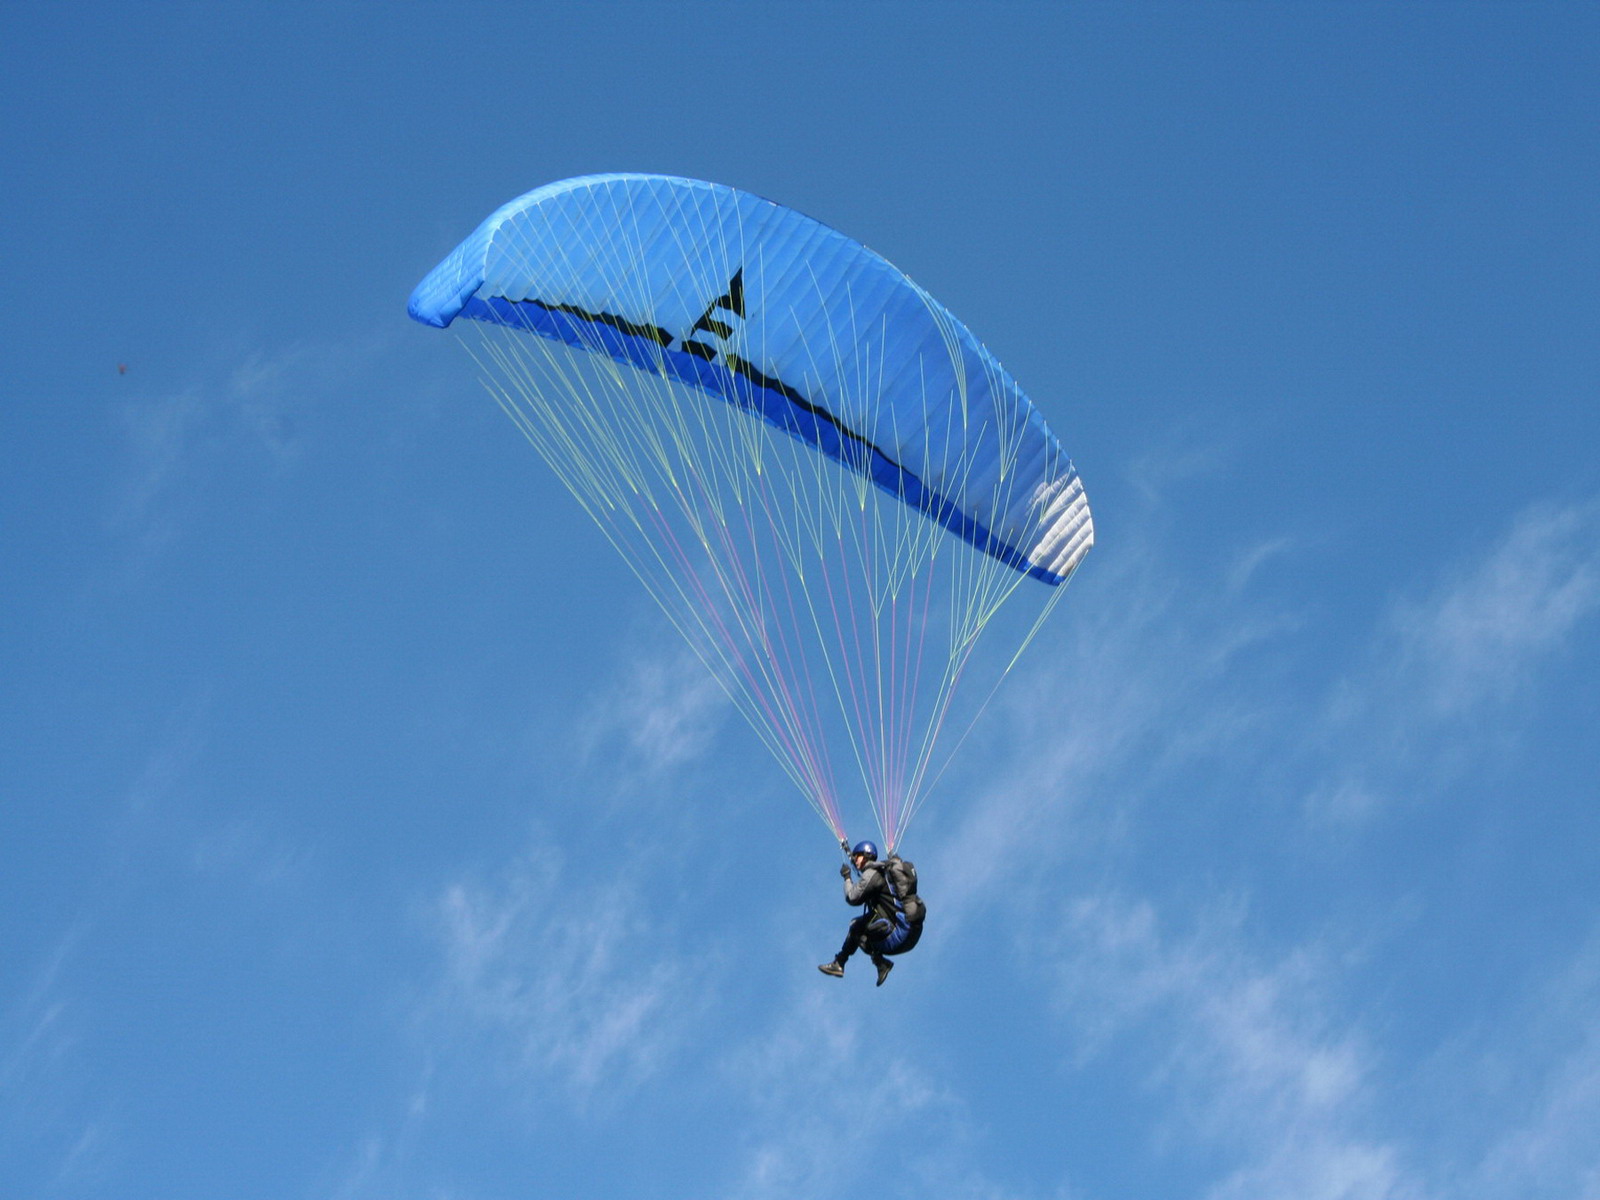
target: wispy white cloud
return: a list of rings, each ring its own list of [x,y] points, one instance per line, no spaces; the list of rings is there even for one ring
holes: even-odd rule
[[[291,887],[305,880],[316,858],[315,851],[273,831],[257,818],[231,817],[209,827],[196,828],[189,851],[189,865],[197,874],[267,888]]]
[[[129,407],[124,413],[130,456],[128,474],[112,522],[119,530],[136,531],[148,545],[156,546],[170,539],[173,533],[172,521],[156,511],[158,500],[164,497],[174,476],[179,472],[204,409],[199,397],[190,391]]]
[[[1142,806],[1196,774],[1196,763],[1232,754],[1249,765],[1266,739],[1281,735],[1283,706],[1272,692],[1254,691],[1234,678],[1242,659],[1282,639],[1294,624],[1274,608],[1241,606],[1222,589],[1190,590],[1179,587],[1154,543],[1141,546],[1131,542],[1100,564],[1093,597],[1082,605],[1070,594],[1024,663],[1004,684],[969,749],[975,761],[1002,766],[978,773],[954,771],[945,789],[964,815],[935,862],[933,876],[946,882],[939,898],[942,920],[960,919],[966,901],[989,892],[995,874],[1009,872],[1020,855],[1046,863],[1127,842]],[[1287,551],[1275,544],[1260,557]]]
[[[1405,593],[1369,632],[1369,651],[1356,666],[1326,679],[1323,704],[1305,702],[1305,679],[1287,691],[1255,651],[1276,644],[1306,663],[1317,659],[1286,638],[1307,628],[1308,615],[1280,611],[1254,593],[1268,566],[1298,552],[1285,538],[1266,538],[1225,563],[1216,589],[1180,589],[1155,547],[1123,546],[1100,584],[1118,594],[1115,610],[1068,611],[1053,663],[1023,673],[997,707],[1009,751],[990,758],[1008,765],[962,799],[969,811],[929,878],[958,884],[933,894],[942,925],[992,911],[996,881],[1013,911],[1050,911],[1040,884],[1015,880],[1015,864],[1026,860],[1030,878],[1077,879],[1078,899],[1057,931],[1028,920],[1017,945],[1058,974],[1066,1046],[1079,1067],[1114,1056],[1142,1063],[1145,1083],[1167,1114],[1152,1138],[1226,1162],[1207,1188],[1213,1200],[1411,1200],[1442,1195],[1593,1195],[1600,1168],[1587,1117],[1600,1110],[1600,1034],[1594,1014],[1569,1010],[1560,1028],[1579,1048],[1531,1089],[1506,1098],[1502,1122],[1525,1103],[1534,1116],[1496,1142],[1483,1168],[1428,1161],[1421,1133],[1385,1102],[1400,1067],[1375,1050],[1347,991],[1360,977],[1344,959],[1349,946],[1331,924],[1268,935],[1249,919],[1246,884],[1218,864],[1194,926],[1175,934],[1160,902],[1141,892],[1137,855],[1106,854],[1124,840],[1135,850],[1153,798],[1170,802],[1189,778],[1219,776],[1272,795],[1301,785],[1314,799],[1304,816],[1372,819],[1385,813],[1418,758],[1489,752],[1473,734],[1486,720],[1514,724],[1537,685],[1600,607],[1600,503],[1530,506],[1490,543],[1480,562],[1440,577],[1405,581]],[[1458,1087],[1471,1087],[1460,1060],[1447,1070]]]
[[[852,1008],[843,990],[808,979],[807,985],[767,1011],[759,1028],[745,1031],[721,1064],[721,1074],[745,1115],[745,1150],[732,1162],[727,1181],[717,1180],[713,1193],[748,1200],[796,1200],[848,1190],[853,1171],[868,1171],[875,1193],[886,1196],[925,1195],[999,1199],[1007,1194],[987,1180],[973,1159],[972,1118],[964,1103],[903,1045],[895,1042],[893,1019]],[[898,1147],[904,1152],[886,1156],[888,1147]],[[867,1164],[885,1164],[876,1173]]]
[[[115,1149],[114,1127],[108,1117],[103,1097],[95,1097],[88,1090],[89,1065],[85,1059],[84,1005],[67,985],[68,964],[79,952],[87,929],[80,925],[69,929],[57,942],[11,1006],[0,1013],[0,1161],[10,1162],[8,1187],[36,1188],[39,1195],[77,1194],[103,1177]]]
[[[685,766],[706,754],[727,720],[730,701],[705,666],[665,628],[656,627],[654,640],[635,633],[633,641],[639,645],[665,637],[675,640],[637,652],[609,687],[598,689],[576,726],[582,755],[591,765],[603,759],[609,771],[625,771],[630,777],[652,777]]]
[[[121,478],[111,497],[109,527],[132,540],[139,563],[180,537],[211,498],[206,489],[218,479],[247,468],[276,472],[291,469],[302,454],[301,426],[307,411],[330,395],[349,389],[376,352],[374,345],[301,343],[273,355],[253,354],[187,387],[127,401],[120,413],[126,448]]]
[[[177,854],[177,863],[199,875],[255,886],[278,886],[303,877],[314,856],[311,850],[272,830],[260,815],[219,815],[207,777],[207,757],[212,747],[213,701],[209,688],[196,691],[154,722],[147,749],[127,787],[111,831],[111,855],[125,873],[124,882],[136,878],[153,863]]]
[[[61,994],[61,979],[68,959],[82,936],[82,928],[74,928],[59,940],[46,960],[34,973],[29,985],[5,1015],[6,1041],[0,1059],[0,1095],[15,1101],[39,1085],[39,1076],[50,1072],[52,1065],[61,1061],[75,1042],[66,1014],[68,1006]]]
[[[1062,933],[1060,999],[1080,1039],[1079,1055],[1120,1054],[1145,1063],[1146,1086],[1167,1096],[1171,1106],[1161,1136],[1174,1142],[1225,1149],[1233,1164],[1205,1193],[1216,1199],[1398,1200],[1426,1194],[1395,1143],[1372,1132],[1370,1081],[1378,1066],[1360,1034],[1340,1017],[1335,960],[1315,947],[1301,947],[1274,961],[1262,961],[1250,950],[1241,908],[1224,906],[1209,913],[1189,934],[1169,935],[1152,904],[1101,895],[1081,899],[1070,908]]]
[[[384,1140],[380,1136],[373,1135],[362,1138],[351,1153],[342,1174],[329,1192],[331,1200],[358,1200],[371,1194],[378,1181],[384,1165],[386,1148]]]
[[[309,1189],[310,1194],[334,1200],[396,1200],[400,1197],[426,1195],[432,1200],[442,1200],[455,1194],[445,1189],[421,1187],[413,1175],[416,1146],[427,1115],[432,1069],[424,1068],[409,1095],[402,1094],[394,1107],[392,1123],[377,1130],[370,1130],[357,1137],[324,1173],[323,1178]]]
[[[109,1163],[114,1153],[114,1140],[111,1129],[101,1121],[89,1121],[66,1151],[51,1183],[51,1188],[66,1193],[80,1191],[87,1186],[104,1182],[108,1175]]]
[[[542,1109],[599,1121],[665,1075],[715,1004],[707,979],[719,966],[718,949],[684,927],[653,891],[665,886],[658,849],[650,838],[606,841],[603,861],[592,861],[541,826],[511,856],[486,860],[418,901],[438,954],[408,1009],[423,1063],[405,1111],[363,1138],[330,1171],[329,1191],[337,1198],[409,1194],[405,1165],[427,1140],[434,1096],[466,1078],[473,1092],[495,1089],[501,1105],[532,1121]],[[636,827],[647,810],[654,820],[714,745],[726,702],[702,666],[681,648],[636,635],[637,648],[614,678],[597,684],[590,704],[570,715],[558,741],[541,753],[548,785],[569,770],[581,771],[584,811]],[[685,937],[699,951],[693,961],[684,954]]]
[[[1539,503],[1519,514],[1512,527],[1472,568],[1455,576],[1424,601],[1400,605],[1393,618],[1393,635],[1399,652],[1394,667],[1395,675],[1411,675],[1428,714],[1441,718],[1462,714],[1479,705],[1497,706],[1524,693],[1533,670],[1561,648],[1579,623],[1600,608],[1600,503],[1559,506]]]
[[[602,881],[540,841],[489,882],[457,882],[447,888],[434,907],[434,921],[445,951],[444,974],[426,1016],[449,1039],[463,1034],[488,1038],[494,1061],[510,1064],[512,1080],[530,1079],[565,1088],[577,1104],[602,1087],[622,1090],[651,1076],[675,1045],[698,999],[681,963],[661,947],[659,918],[646,897],[632,888],[616,862],[609,863]]]
[[[1244,592],[1263,565],[1275,558],[1293,551],[1296,544],[1292,538],[1277,536],[1257,542],[1236,555],[1227,572],[1226,581],[1227,590],[1234,595]]]
[[[1524,721],[1533,685],[1600,608],[1600,502],[1537,504],[1525,509],[1470,567],[1453,572],[1420,595],[1397,600],[1374,633],[1369,654],[1330,688],[1328,701],[1308,729],[1313,752],[1323,756],[1324,772],[1307,793],[1311,813],[1339,819],[1367,819],[1384,808],[1389,792],[1424,793],[1450,785],[1464,767],[1488,748],[1513,737]]]
[[[1243,451],[1244,439],[1238,434],[1209,426],[1202,429],[1197,421],[1172,428],[1165,436],[1126,461],[1122,471],[1124,481],[1134,494],[1153,507],[1166,505],[1175,488],[1219,474],[1234,464]]]
[[[1495,1063],[1492,1081],[1481,1068],[1468,1078],[1477,1096],[1498,1100],[1494,1134],[1480,1163],[1463,1176],[1460,1192],[1490,1200],[1539,1200],[1571,1197],[1582,1200],[1600,1199],[1600,1138],[1595,1137],[1600,1104],[1600,934],[1598,930],[1580,947],[1569,964],[1529,994],[1522,1009],[1500,1027],[1483,1032],[1489,1045],[1478,1048],[1478,1063]],[[1509,1061],[1518,1065],[1509,1073],[1503,1065]]]
[[[1132,867],[1086,880],[1060,935],[1059,990],[1079,1062],[1114,1054],[1145,1061],[1146,1084],[1166,1097],[1162,1139],[1219,1153],[1228,1164],[1206,1192],[1216,1200],[1287,1198],[1406,1200],[1431,1196],[1594,1196],[1600,1169],[1591,1116],[1600,1109],[1600,1032],[1591,973],[1575,970],[1563,1003],[1550,1000],[1569,1054],[1498,1102],[1501,1128],[1483,1164],[1428,1162],[1420,1131],[1382,1101],[1398,1067],[1374,1051],[1344,989],[1353,983],[1332,928],[1304,930],[1285,946],[1252,931],[1247,904],[1205,900],[1202,919],[1186,934],[1169,931],[1154,900],[1128,896]],[[1290,763],[1317,795],[1310,817],[1380,815],[1414,761],[1485,751],[1473,734],[1484,721],[1515,723],[1523,702],[1600,606],[1600,504],[1529,507],[1489,548],[1481,561],[1396,604],[1371,632],[1371,652],[1362,665],[1331,682],[1325,707],[1275,703],[1270,679],[1237,674],[1235,649],[1210,634],[1213,616],[1204,604],[1168,604],[1158,571],[1122,578],[1124,627],[1076,647],[1072,689],[1035,675],[1025,710],[1045,714],[1071,703],[1074,725],[1031,762],[1014,764],[968,820],[1012,827],[1030,815],[1022,796],[1054,795],[1101,778],[1119,781],[1122,793],[1099,798],[1136,825],[1139,794],[1171,787],[1163,762],[1194,768],[1219,749],[1230,778],[1277,777]],[[1264,562],[1293,548],[1272,541],[1241,558],[1229,576],[1239,589],[1230,605],[1241,628],[1287,631],[1295,624],[1251,608],[1247,588]],[[1031,862],[1061,861],[1066,836],[1027,839]],[[1444,1074],[1470,1091],[1470,1053],[1459,1047]],[[1072,837],[1106,838],[1114,822],[1087,823],[1074,812]],[[1030,928],[1032,952],[1053,939]],[[1157,750],[1153,733],[1180,730]],[[1512,1053],[1522,1034],[1498,1033]],[[1116,689],[1095,681],[1105,671],[1117,675]]]

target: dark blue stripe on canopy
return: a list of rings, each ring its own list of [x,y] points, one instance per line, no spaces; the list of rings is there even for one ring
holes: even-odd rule
[[[1064,582],[1064,577],[1030,564],[1025,556],[878,448],[785,384],[774,380],[758,381],[759,371],[737,371],[722,361],[663,344],[642,325],[584,317],[537,302],[474,295],[461,306],[459,316],[536,334],[694,387],[725,400],[814,447],[852,471],[868,476],[877,486],[918,509],[978,549],[1017,570],[1054,586]]]

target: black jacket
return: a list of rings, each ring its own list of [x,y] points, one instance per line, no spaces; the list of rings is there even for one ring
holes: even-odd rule
[[[873,919],[881,917],[892,922],[896,915],[896,906],[883,869],[884,863],[872,860],[862,869],[859,881],[849,877],[844,880],[844,896],[846,904],[864,907]]]

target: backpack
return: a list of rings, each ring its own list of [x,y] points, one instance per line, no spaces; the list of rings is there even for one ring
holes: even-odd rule
[[[921,925],[925,917],[925,904],[917,894],[917,876],[914,864],[891,853],[884,864],[884,873],[892,893],[905,915],[907,922],[913,926]]]

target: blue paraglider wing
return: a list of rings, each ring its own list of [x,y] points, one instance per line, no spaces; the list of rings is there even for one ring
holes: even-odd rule
[[[665,176],[614,173],[567,180],[535,190],[500,208],[423,280],[410,299],[409,314],[425,324],[445,328],[458,316],[524,330],[711,392],[793,435],[1013,568],[1055,585],[1068,579],[1094,541],[1091,515],[1073,464],[1017,384],[965,326],[883,257],[815,220],[749,193],[712,183]]]

